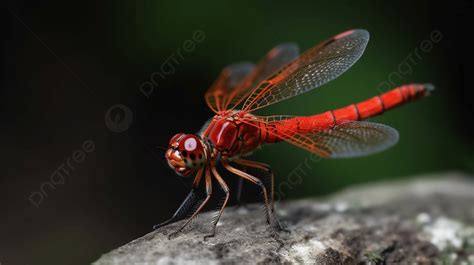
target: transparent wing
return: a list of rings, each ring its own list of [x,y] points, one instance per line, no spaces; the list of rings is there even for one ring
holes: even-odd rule
[[[326,151],[333,158],[340,158],[364,156],[382,151],[392,146],[398,142],[399,136],[398,132],[393,128],[382,124],[357,121],[359,122],[350,122],[339,125],[332,129],[315,133],[306,134],[306,137],[310,138],[316,145],[318,149]]]
[[[214,112],[233,109],[243,101],[257,84],[270,76],[278,70],[292,61],[298,56],[299,50],[296,44],[292,43],[287,43],[275,47],[268,52],[259,62],[256,67],[252,64],[248,63],[240,63],[231,65],[225,68],[211,87],[205,94],[205,98],[208,105]]]
[[[290,116],[283,115],[279,116],[255,117],[257,119],[266,123],[269,133],[280,139],[304,149],[323,157],[340,158],[363,156],[382,151],[392,146],[398,141],[399,137],[398,132],[393,128],[382,124],[362,121],[351,121],[343,122],[331,129],[309,132],[300,132],[296,126],[288,126],[287,120],[297,118]]]
[[[369,40],[369,34],[367,31],[358,29],[345,32],[335,36],[324,42],[312,48],[265,80],[259,83],[257,87],[253,90],[246,100],[242,109],[249,112],[278,102],[283,100],[303,93],[320,86],[334,79],[351,67],[362,55]]]
[[[277,46],[272,49],[261,59],[252,73],[248,75],[242,85],[232,91],[229,96],[225,106],[225,110],[233,109],[239,105],[261,81],[268,78],[280,69],[298,57],[299,53],[299,47],[294,43],[286,43]]]
[[[235,89],[240,86],[244,83],[246,77],[254,70],[255,66],[252,64],[247,62],[243,62],[230,65],[223,69],[218,77],[211,87],[208,90],[205,95],[205,99],[207,104],[215,113],[225,110],[226,103],[231,92]]]

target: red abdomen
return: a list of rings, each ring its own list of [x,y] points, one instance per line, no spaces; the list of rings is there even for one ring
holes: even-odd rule
[[[421,98],[428,94],[433,89],[432,85],[415,84],[411,84],[398,87],[387,92],[369,99],[356,104],[352,104],[345,107],[315,115],[303,117],[297,117],[286,120],[275,127],[276,130],[283,130],[294,131],[302,133],[314,132],[329,129],[343,122],[363,120],[380,114],[395,107],[403,104],[407,102]],[[274,137],[270,137],[267,142],[273,142],[281,140]]]

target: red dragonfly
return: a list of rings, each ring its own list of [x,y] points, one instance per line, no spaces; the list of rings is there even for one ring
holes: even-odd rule
[[[172,137],[165,155],[170,167],[182,176],[195,175],[192,190],[175,213],[169,220],[154,226],[154,230],[182,218],[192,209],[192,216],[177,230],[170,237],[180,232],[203,208],[211,197],[213,179],[217,182],[225,193],[225,197],[213,222],[212,232],[205,237],[215,236],[217,224],[229,199],[229,188],[215,167],[220,162],[224,168],[239,177],[259,186],[263,193],[266,212],[266,222],[273,228],[281,228],[274,212],[274,177],[269,165],[241,158],[250,154],[262,145],[284,141],[307,150],[322,157],[334,158],[363,156],[381,151],[395,144],[399,138],[396,130],[388,126],[372,122],[361,121],[391,109],[402,104],[428,95],[434,88],[429,84],[410,84],[401,86],[362,102],[311,116],[291,116],[287,115],[259,116],[252,114],[254,111],[314,89],[334,79],[350,68],[362,56],[369,39],[369,33],[365,30],[357,29],[344,32],[333,37],[310,49],[298,57],[298,47],[291,43],[279,45],[271,50],[255,65],[248,63],[237,63],[224,68],[217,79],[205,95],[206,104],[215,112],[215,116],[196,134],[179,133]],[[260,179],[234,166],[237,165],[260,170],[271,175],[271,187],[266,187]],[[197,189],[203,181],[205,185],[206,195],[203,201],[198,199]]]

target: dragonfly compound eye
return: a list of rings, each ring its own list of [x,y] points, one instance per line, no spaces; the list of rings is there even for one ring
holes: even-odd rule
[[[179,133],[175,135],[170,139],[169,143],[168,148],[177,147],[178,143],[179,145],[179,140],[184,136],[186,135],[183,133]]]
[[[198,136],[191,134],[181,134],[176,135],[171,139],[169,144],[169,148],[166,153],[166,158],[170,167],[174,169],[178,174],[184,176],[188,176],[198,168],[204,165],[205,157],[205,150],[203,144],[201,140]]]
[[[193,168],[201,166],[204,162],[204,154],[205,150],[201,140],[198,136],[192,134],[188,134],[180,139],[179,144],[178,150],[180,151],[188,166]]]

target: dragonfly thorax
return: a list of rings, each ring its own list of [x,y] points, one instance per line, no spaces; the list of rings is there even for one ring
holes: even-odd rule
[[[257,126],[249,124],[254,118],[254,116],[242,111],[234,110],[232,111],[220,112],[208,123],[202,131],[202,137],[212,143],[213,148],[225,156],[230,157],[246,154],[258,147],[260,143],[260,132]]]

